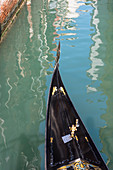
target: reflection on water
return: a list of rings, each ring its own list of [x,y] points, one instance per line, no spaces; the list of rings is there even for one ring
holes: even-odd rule
[[[87,90],[88,94],[90,92],[97,92],[97,90],[95,86],[96,79],[97,81],[98,79],[98,73],[101,67],[105,65],[104,64],[101,58],[99,58],[99,56],[98,49],[100,48],[100,44],[102,44],[102,42],[100,38],[100,32],[98,27],[99,21],[100,23],[98,16],[97,1],[93,4],[92,3],[94,10],[92,18],[92,24],[94,27],[96,31],[96,32],[92,34],[92,39],[94,43],[93,44],[91,47],[90,59],[91,61],[91,68],[88,70],[87,71],[88,75],[92,80],[90,85],[87,85]],[[93,85],[94,83],[94,87]]]
[[[66,0],[64,1],[61,0],[55,1],[52,0],[49,5],[50,12],[53,16],[54,13],[55,18],[53,22],[54,29],[55,29],[54,33],[56,36],[53,41],[57,43],[60,38],[61,42],[61,56],[62,54],[61,63],[61,68],[63,76],[65,83],[71,94],[72,101],[75,101],[77,107],[77,102],[79,103],[78,108],[80,115],[85,123],[99,150],[101,151],[103,146],[102,145],[102,139],[99,138],[99,129],[104,127],[107,124],[100,118],[106,111],[106,102],[107,98],[105,93],[104,95],[100,87],[100,76],[104,68],[104,64],[103,59],[100,55],[100,46],[104,43],[101,39],[101,34],[99,29],[100,19],[98,16],[99,11],[98,10],[98,6],[97,1],[84,1],[86,0],[78,1],[73,0],[71,1]],[[105,154],[101,153],[105,161],[107,162],[107,157]],[[78,98],[75,100],[75,96],[78,96]],[[79,108],[82,103],[82,109]],[[76,77],[74,81],[74,78],[76,73]],[[85,86],[88,90],[86,92]]]
[[[106,105],[107,105],[105,114],[103,115],[102,116],[102,120],[103,118],[106,122],[106,126],[100,129],[101,140],[103,145],[102,151],[108,156],[108,166],[110,170],[112,170],[113,168],[113,144],[112,146],[113,137],[112,133],[113,127],[113,112],[112,114],[113,108],[113,80],[112,75],[113,71],[112,67],[113,59],[113,52],[112,48],[113,44],[113,27],[112,23],[113,15],[113,2],[108,0],[104,0],[103,2],[98,2],[98,8],[99,12],[98,17],[100,18],[100,22],[99,26],[101,33],[101,38],[103,42],[103,44],[100,49],[100,55],[102,56],[104,64],[105,65],[104,68],[103,74],[101,73],[99,77],[99,78],[101,81],[102,82],[100,87],[103,91],[103,92],[107,97]],[[103,16],[103,12],[104,10],[104,14]]]
[[[10,88],[8,91],[8,99],[5,104],[6,107],[9,108],[8,105],[8,103],[10,100],[11,93],[12,87],[9,82],[10,78],[8,76],[7,81],[7,83]]]
[[[74,0],[71,1],[67,0],[67,5],[68,3],[67,7],[67,10],[65,18],[72,19],[74,18],[78,18],[80,15],[80,13],[76,10],[79,9],[80,6],[85,5],[84,2],[85,4],[86,0],[81,0],[83,1],[77,0],[76,1]],[[86,11],[85,10],[85,12],[86,12]]]
[[[28,21],[30,28],[29,29],[30,37],[29,35],[30,41],[32,41],[31,38],[32,38],[34,33],[33,32],[32,20],[31,9],[31,0],[27,0],[27,4],[28,16]]]
[[[22,55],[20,51],[19,50],[17,55],[18,57],[18,66],[21,71],[20,75],[23,77],[25,77],[24,72],[24,67],[21,66],[21,57]]]
[[[98,16],[97,3],[97,1],[94,5],[93,3],[94,10],[94,14],[92,18],[92,23],[94,26],[96,30],[96,35],[95,33],[92,37],[92,39],[94,42],[93,46],[91,48],[90,61],[91,59],[91,68],[87,71],[90,75],[92,80],[97,80],[98,78],[98,71],[100,67],[104,65],[104,64],[100,58],[98,58],[99,52],[98,54],[98,50],[100,46],[101,43],[102,45],[102,42],[100,38],[100,34],[98,26],[99,22],[99,18],[96,16]]]
[[[95,111],[94,116],[91,117],[94,119],[96,119],[93,117],[98,117],[98,119],[97,124],[95,121],[94,127],[104,128],[102,127],[106,126],[106,124],[101,118],[101,117],[106,111],[106,100],[107,98],[103,92],[103,91],[100,87],[101,82],[100,81],[100,73],[102,73],[104,68],[104,65],[103,58],[100,53],[100,47],[102,46],[103,42],[101,39],[101,33],[99,27],[100,21],[98,7],[98,2],[96,1],[93,5],[92,3],[93,9],[94,7],[93,14],[91,22],[91,25],[94,27],[95,31],[91,36],[93,43],[93,45],[91,45],[90,57],[89,58],[91,62],[90,67],[91,65],[90,69],[87,70],[88,76],[89,77],[91,81],[90,82],[86,87],[87,87],[87,91],[88,95],[87,96],[87,100],[92,106],[95,105]],[[99,150],[103,150],[102,149],[103,146],[99,145],[99,141],[97,138],[97,146],[99,146]],[[101,153],[105,161],[107,162],[108,157],[107,159],[106,155]],[[102,144],[102,140],[100,137],[100,141]],[[93,95],[91,95],[92,93]],[[93,96],[93,98],[91,97]]]
[[[45,162],[42,156],[41,158],[40,150],[38,149],[40,145],[44,144],[44,134],[45,136],[44,127],[41,133],[39,128],[41,122],[45,121],[46,108],[45,107],[45,99],[46,81],[47,69],[49,68],[48,53],[49,48],[47,43],[46,34],[47,25],[46,16],[43,11],[43,5],[42,1],[38,1],[34,0],[32,4],[27,4],[23,9],[14,25],[6,38],[0,47],[0,56],[1,60],[0,65],[0,137],[0,169],[4,170],[9,169],[13,170],[30,169],[41,169],[41,161]],[[42,168],[44,168],[44,163]]]
[[[55,19],[53,23],[54,28],[55,26],[56,33],[57,35],[62,37],[62,41],[67,35],[67,40],[74,40],[76,37],[77,39],[76,35],[76,31],[75,33],[76,29],[76,21],[75,19],[79,17],[79,12],[78,14],[77,10],[80,6],[84,5],[84,2],[80,3],[79,0],[78,1],[72,0],[73,1],[64,0],[66,1],[59,0],[55,3],[54,4],[50,4],[50,9],[51,9],[50,13],[53,13],[53,9],[57,11],[54,11],[56,15]]]
[[[88,92],[92,92],[95,91],[96,93],[101,92],[97,101],[99,104],[100,109],[99,112],[102,113],[101,118],[106,121],[105,122],[102,127],[101,125],[100,127],[100,131],[99,132],[102,145],[101,151],[107,156],[103,155],[103,156],[106,161],[107,158],[107,163],[110,170],[112,170],[113,164],[113,154],[112,149],[113,151],[112,142],[112,131],[113,127],[111,123],[113,119],[112,114],[112,108],[113,110],[112,103],[112,75],[112,58],[112,51],[111,47],[113,43],[112,38],[111,40],[112,34],[112,30],[113,28],[111,24],[112,16],[113,14],[111,5],[112,7],[112,2],[106,0],[101,2],[97,1],[94,5],[94,14],[93,18],[92,23],[95,27],[96,31],[96,34],[92,34],[92,39],[94,43],[91,47],[91,52],[90,56],[91,64],[91,68],[86,72],[88,72],[88,76],[92,79],[91,83],[87,86]],[[93,101],[91,102],[95,102],[95,98],[91,100]],[[103,16],[103,12],[104,10],[104,14]]]
[[[95,11],[94,9],[94,14],[92,19],[92,23],[95,27],[96,31],[96,34],[93,35],[92,39],[94,42],[94,44],[91,48],[91,50],[90,59],[92,63],[91,64],[91,69],[90,69],[87,71],[90,75],[92,80],[97,80],[98,78],[98,73],[99,67],[103,66],[104,64],[100,58],[98,58],[99,53],[97,52],[100,46],[101,43],[102,45],[102,42],[99,36],[100,36],[99,27],[98,29],[99,20],[97,16],[98,14],[97,5],[97,1],[94,5]]]
[[[27,4],[23,9],[15,23],[4,41],[0,46],[0,127],[0,167],[3,170],[9,169],[13,170],[44,169],[44,150],[46,101],[54,65],[58,41],[61,40],[61,49],[60,68],[63,80],[67,90],[75,106],[84,122],[94,141],[101,153],[105,161],[109,160],[109,168],[113,167],[112,138],[112,93],[112,23],[112,8],[107,4],[107,0],[103,3],[95,0],[90,1],[86,0],[47,0],[37,0],[27,0]],[[106,13],[103,15],[103,8],[105,8]]]
[[[4,129],[3,124],[4,126],[4,121],[1,117],[0,119],[0,123],[1,135],[2,136],[5,147],[6,148],[7,148],[5,135],[4,134]]]

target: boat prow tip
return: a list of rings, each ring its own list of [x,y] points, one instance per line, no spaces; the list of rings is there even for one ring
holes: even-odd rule
[[[60,40],[59,42],[57,51],[57,55],[55,61],[56,59],[56,65],[59,61],[60,55]]]

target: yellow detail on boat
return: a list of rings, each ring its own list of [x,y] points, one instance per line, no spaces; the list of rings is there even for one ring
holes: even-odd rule
[[[57,87],[55,86],[53,88],[52,95],[52,97],[57,90]]]

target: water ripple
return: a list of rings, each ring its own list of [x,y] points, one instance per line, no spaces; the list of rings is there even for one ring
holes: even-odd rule
[[[2,135],[5,147],[7,148],[6,140],[4,132],[4,128],[2,127],[4,123],[4,121],[1,117],[0,119],[0,123],[1,135]]]
[[[31,87],[31,91],[35,92],[34,88],[33,90],[34,82],[34,78],[32,76],[32,82]]]
[[[62,40],[67,39],[65,40],[70,40],[72,41],[78,38],[77,35],[77,31],[75,30],[79,29],[77,27],[76,21],[77,23],[76,19],[80,16],[81,12],[84,13],[89,12],[86,10],[79,10],[80,7],[85,5],[86,0],[78,1],[80,0],[64,0],[66,1],[59,0],[58,3],[57,5],[56,3],[56,18],[54,19],[53,26],[55,27],[56,33],[55,31],[56,35],[63,37],[62,38]]]
[[[38,159],[33,149],[34,148],[31,148],[32,150],[33,155],[32,160],[28,161],[28,157],[26,156],[24,152],[21,152],[21,156],[23,159],[25,166],[28,170],[32,170],[30,169],[34,170],[38,170],[39,169],[37,165],[36,164],[38,161]]]
[[[98,54],[99,56],[98,50],[100,46],[101,43],[102,45],[102,40],[100,38],[100,32],[98,26],[99,22],[100,22],[98,17],[97,19],[98,11],[96,4],[94,6],[95,11],[94,9],[93,21],[93,25],[94,25],[96,29],[96,33],[92,36],[92,40],[94,41],[94,44],[91,48],[91,52],[90,59],[92,63],[91,62],[91,67],[87,72],[91,75],[89,76],[93,79],[91,80],[97,80],[98,76],[98,72],[96,72],[100,69],[98,68],[105,65],[104,64],[102,60],[100,59],[102,58],[97,58]]]
[[[21,58],[22,54],[19,50],[17,55],[18,57],[18,64],[21,71],[21,73],[20,73],[22,77],[25,77],[24,72],[24,67],[21,66]]]
[[[5,104],[6,107],[9,108],[8,104],[10,100],[11,93],[12,87],[9,82],[10,78],[8,76],[7,83],[10,88],[8,91],[8,95],[9,95],[7,102]]]

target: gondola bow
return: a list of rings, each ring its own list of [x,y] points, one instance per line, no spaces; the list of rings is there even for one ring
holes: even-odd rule
[[[70,99],[62,81],[59,70],[59,62],[58,64],[60,53],[60,44],[57,53],[58,58],[56,59],[56,63],[52,78],[49,94],[48,101],[47,110],[46,121],[45,142],[45,169],[48,170],[81,170],[106,170],[108,169],[100,154],[91,138],[82,121],[80,117],[74,107]]]

